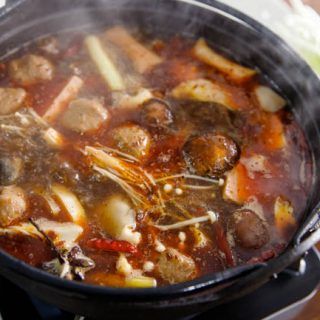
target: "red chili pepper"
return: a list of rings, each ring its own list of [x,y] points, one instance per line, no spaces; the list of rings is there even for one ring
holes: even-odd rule
[[[217,222],[213,224],[213,227],[215,232],[215,236],[217,243],[218,248],[225,254],[227,264],[229,265],[227,266],[234,267],[235,265],[235,263],[233,255],[224,230],[222,226],[219,222]]]
[[[138,253],[137,247],[126,241],[115,240],[107,239],[99,239],[95,238],[88,241],[87,244],[89,247],[106,251],[114,251],[128,253],[134,254]]]

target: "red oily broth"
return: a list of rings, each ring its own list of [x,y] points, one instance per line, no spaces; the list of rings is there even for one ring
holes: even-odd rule
[[[147,38],[118,25],[96,34],[59,34],[41,39],[1,62],[0,84],[1,120],[0,199],[0,246],[10,254],[32,265],[62,277],[101,285],[121,287],[149,287],[178,283],[235,266],[265,261],[279,255],[285,248],[298,227],[310,187],[311,159],[305,138],[283,98],[264,82],[258,71],[243,66],[224,57],[202,38],[196,41],[179,37],[165,39]]]

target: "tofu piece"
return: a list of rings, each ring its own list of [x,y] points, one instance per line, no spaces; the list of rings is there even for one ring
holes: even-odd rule
[[[81,98],[82,99],[73,100],[69,105],[63,115],[61,119],[61,124],[66,128],[73,131],[81,133],[85,133],[91,131],[97,130],[102,124],[102,123],[108,119],[108,111],[103,107],[101,103],[96,100]]]
[[[4,115],[13,113],[23,106],[26,96],[26,92],[24,89],[20,88],[0,88],[0,115]]]
[[[1,227],[7,227],[13,222],[22,218],[27,208],[26,198],[23,190],[19,187],[12,185],[11,186],[7,186],[2,189],[0,196],[0,223]]]
[[[52,80],[54,72],[54,67],[52,63],[44,57],[37,55],[29,54],[17,59],[15,59],[9,62],[9,75],[11,79],[15,82],[20,85],[32,85],[42,81]]]
[[[171,284],[187,281],[193,279],[196,275],[196,267],[195,263],[193,259],[181,253],[173,248],[169,248],[161,254],[157,265],[157,269],[163,279],[167,281]]]

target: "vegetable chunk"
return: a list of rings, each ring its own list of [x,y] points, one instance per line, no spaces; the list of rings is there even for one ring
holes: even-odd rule
[[[111,90],[125,90],[125,84],[123,79],[120,73],[119,73],[111,59],[104,50],[100,41],[96,36],[90,36],[86,37],[85,42],[84,42],[87,48],[91,58],[96,65],[101,75],[108,85]]]
[[[63,205],[67,211],[70,215],[74,223],[82,225],[86,220],[86,216],[85,211],[83,207],[78,199],[74,193],[73,193],[68,189],[62,185],[57,184],[53,184],[51,189],[54,194]]]
[[[4,115],[12,113],[21,108],[25,100],[26,96],[26,92],[24,89],[18,88],[0,88],[0,115]]]
[[[54,100],[43,116],[43,119],[49,122],[53,122],[57,119],[67,106],[70,101],[75,98],[78,93],[82,87],[83,83],[82,79],[76,76],[72,76],[59,94]]]
[[[106,31],[105,35],[108,40],[113,43],[125,52],[132,62],[134,67],[139,73],[143,73],[150,69],[156,65],[162,62],[161,58],[150,50],[145,47],[137,41],[122,27],[115,27]]]
[[[276,226],[280,233],[285,233],[287,229],[291,227],[296,225],[296,220],[293,212],[293,208],[290,202],[284,198],[280,196],[276,198],[276,200],[274,204],[274,214],[275,222]]]
[[[261,108],[265,111],[268,112],[276,112],[285,107],[286,103],[286,101],[279,95],[274,91],[268,87],[259,85],[261,86],[259,86],[255,87],[254,92]]]
[[[3,188],[0,197],[0,223],[1,227],[5,227],[9,225],[13,222],[23,217],[24,212],[26,211],[27,207],[26,199],[24,191],[20,188],[16,186],[8,186]]]
[[[51,62],[42,56],[30,54],[31,55],[26,55],[21,58],[13,60],[9,63],[9,75],[14,82],[21,85],[32,85],[42,81],[52,80],[54,72],[54,67]]]
[[[236,82],[242,82],[252,78],[252,76],[256,74],[256,71],[240,65],[228,59],[217,53],[211,48],[207,44],[205,40],[202,38],[197,41],[197,42],[193,50],[195,56],[201,61],[215,68],[219,71],[223,73]]]
[[[84,133],[91,131],[96,130],[101,126],[104,121],[108,119],[108,111],[98,101],[81,98],[82,99],[73,100],[69,105],[67,109],[64,113],[61,119],[61,124],[66,128],[77,132]]]

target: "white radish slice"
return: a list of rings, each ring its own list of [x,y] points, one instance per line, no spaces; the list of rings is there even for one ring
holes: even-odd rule
[[[101,224],[105,231],[113,237],[119,240],[124,240],[129,242],[135,245],[139,243],[141,239],[141,233],[133,231],[136,227],[136,221],[135,212],[132,208],[127,200],[123,196],[119,195],[114,195],[109,198],[99,207],[98,212],[100,219]]]
[[[286,100],[283,99],[283,98],[270,88],[265,86],[256,86],[254,90],[255,95],[258,101],[260,106],[264,111],[273,113],[278,111],[283,108],[286,104]]]
[[[55,184],[51,187],[53,193],[61,203],[64,207],[71,217],[74,223],[79,224],[81,225],[85,223],[86,219],[86,216],[85,211],[83,207],[78,199],[74,193],[73,193],[63,185]]]

